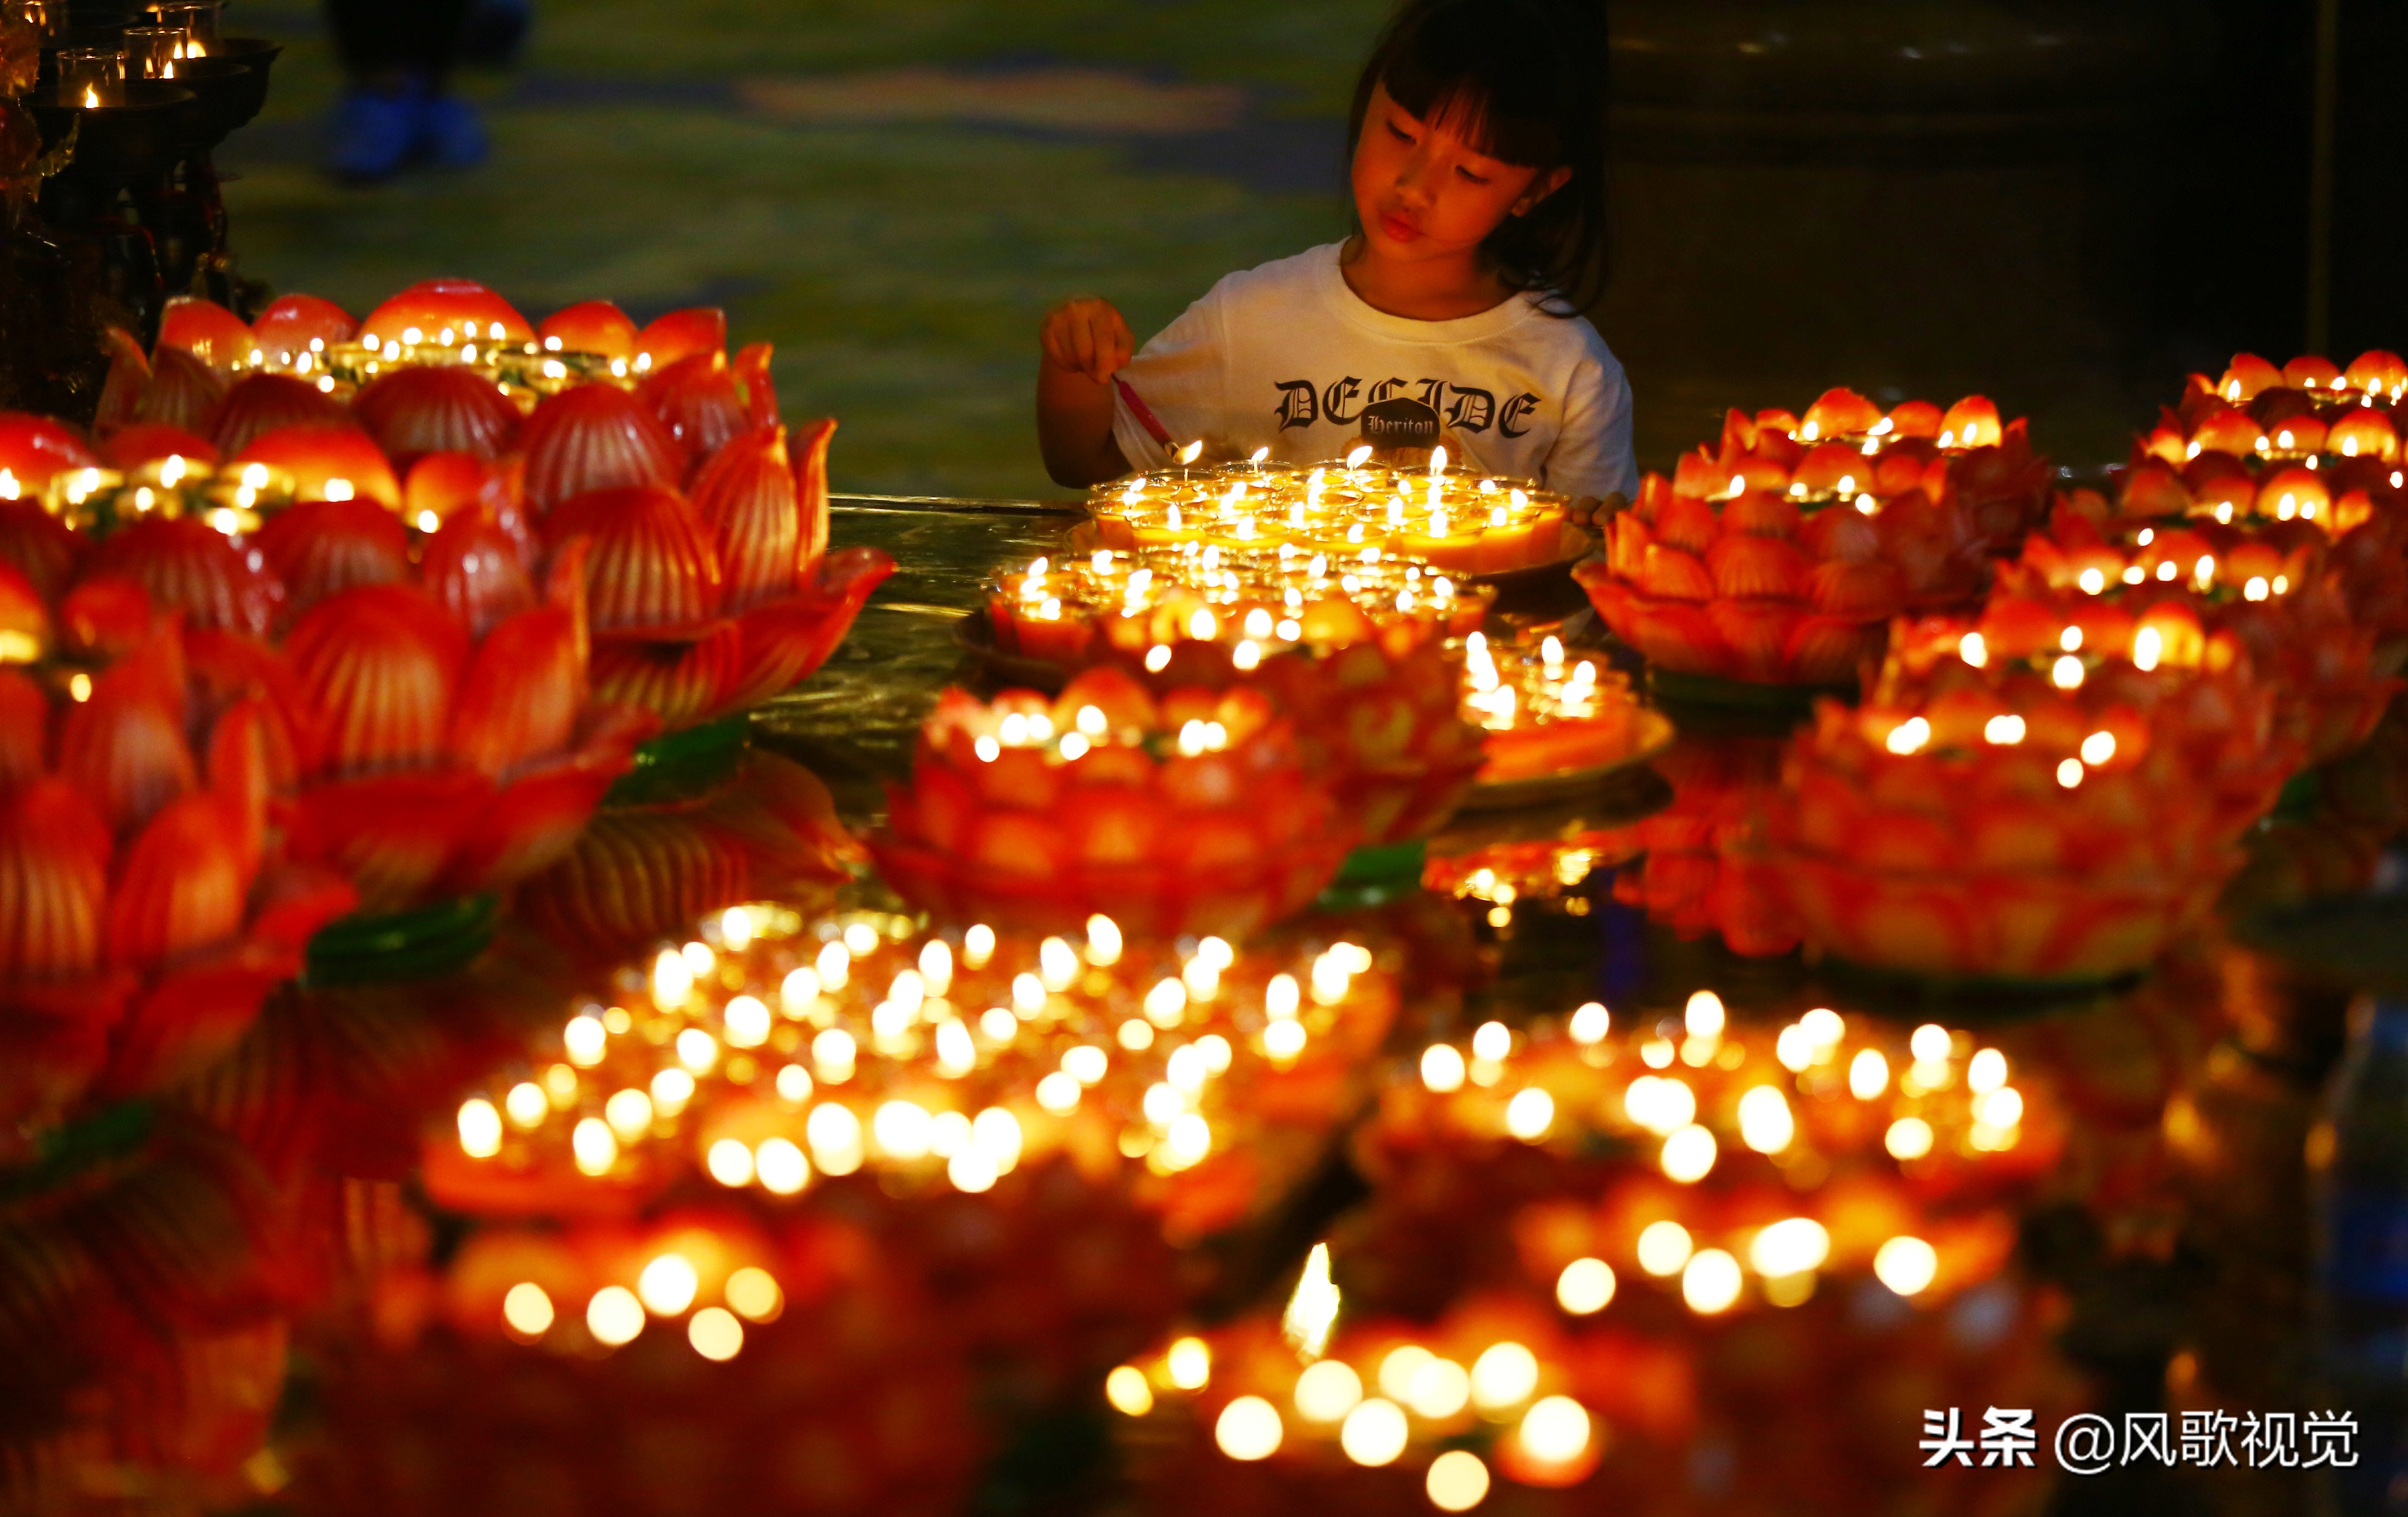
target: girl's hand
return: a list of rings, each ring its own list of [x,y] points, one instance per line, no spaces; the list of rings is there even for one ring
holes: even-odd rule
[[[1063,372],[1082,374],[1102,386],[1128,363],[1134,350],[1133,336],[1123,316],[1107,301],[1095,297],[1075,297],[1054,308],[1047,315],[1039,335],[1045,365]]]

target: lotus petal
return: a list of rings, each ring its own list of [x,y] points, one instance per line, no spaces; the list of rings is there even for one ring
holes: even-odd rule
[[[2339,387],[2343,372],[2339,365],[2322,356],[2301,355],[2285,365],[2282,372],[2284,383],[2289,387],[2299,389],[2334,389]]]
[[[1896,566],[1881,561],[1862,562],[1829,561],[1813,567],[1809,580],[1808,597],[1817,611],[1844,618],[1886,620],[1903,608],[1906,596],[1904,582]]]
[[[828,550],[831,518],[827,465],[828,450],[838,423],[832,417],[806,423],[792,442],[801,523],[800,575],[807,579]]]
[[[227,308],[212,301],[190,295],[169,297],[160,320],[158,346],[184,350],[217,370],[230,372],[251,362],[258,347],[252,329]]]
[[[34,680],[15,669],[0,667],[0,792],[29,783],[44,773],[50,707],[50,698]]]
[[[1710,503],[1695,495],[1676,495],[1660,510],[1653,529],[1656,541],[1696,556],[1706,553],[1722,534],[1721,519]]]
[[[2408,364],[2397,353],[2380,350],[2369,350],[2353,362],[2344,375],[2344,382],[2353,389],[2387,391],[2408,386]]]
[[[771,368],[773,348],[768,342],[748,344],[738,352],[733,365],[736,377],[743,394],[748,422],[755,429],[778,424],[781,418]]]
[[[83,795],[61,780],[38,779],[0,794],[0,984],[67,979],[93,973],[101,966],[108,899],[108,869],[111,848],[108,825]]]
[[[201,360],[180,348],[162,348],[151,357],[150,377],[132,410],[132,422],[160,423],[199,435],[210,435],[227,390],[224,379]]]
[[[504,887],[546,870],[566,855],[609,787],[631,766],[635,746],[659,730],[649,714],[628,708],[605,708],[572,753],[524,771],[493,794],[444,880],[449,889],[465,892]]]
[[[1834,388],[1827,392],[1809,408],[1800,422],[1800,439],[1811,442],[1852,436],[1867,432],[1881,421],[1883,413],[1880,408],[1866,397],[1844,388]]]
[[[1707,615],[1736,660],[1738,675],[1742,679],[1775,682],[1789,678],[1786,654],[1791,636],[1801,620],[1799,607],[1786,601],[1715,599],[1706,607]]]
[[[291,857],[336,870],[352,882],[365,910],[388,911],[418,902],[441,879],[466,831],[483,816],[493,792],[491,780],[462,767],[411,771],[305,788],[293,801],[286,839]]]
[[[240,703],[255,698],[265,701],[268,718],[261,734],[271,790],[280,793],[292,790],[318,767],[317,723],[298,679],[282,654],[254,638],[229,632],[187,627],[182,636],[190,688],[201,726],[225,720]]]
[[[1800,513],[1795,500],[1785,494],[1753,488],[1725,503],[1722,517],[1725,536],[1741,533],[1768,537],[1793,537],[1800,525]]]
[[[423,455],[439,451],[469,454],[480,459],[493,459],[509,448],[522,423],[517,408],[498,387],[469,368],[437,365],[412,365],[394,369],[371,381],[352,399],[352,411],[391,459],[393,466],[406,472]]]
[[[61,421],[22,412],[0,411],[0,466],[18,482],[16,487],[0,486],[0,497],[15,498],[20,490],[37,488],[57,472],[95,466],[99,460],[79,434]]]
[[[172,629],[157,636],[94,680],[88,699],[70,708],[61,730],[57,766],[59,776],[83,794],[113,832],[122,836],[142,825],[168,803],[198,788],[198,773],[182,733],[182,681],[180,651]]]
[[[556,543],[576,535],[591,541],[584,580],[594,631],[652,629],[668,633],[703,624],[719,613],[724,594],[722,567],[707,529],[685,501],[669,489],[648,487],[599,491],[579,495],[555,509],[546,523],[547,536]]]
[[[131,470],[144,464],[172,457],[181,457],[197,464],[215,465],[220,456],[215,447],[205,438],[179,427],[158,422],[132,422],[112,432],[102,450],[110,466],[122,470]]]
[[[692,504],[710,527],[726,582],[725,607],[734,613],[794,593],[801,562],[801,523],[796,482],[781,425],[737,437],[717,451],[695,480]]]
[[[1803,617],[1793,631],[1783,657],[1792,679],[1804,683],[1848,684],[1856,681],[1862,665],[1879,658],[1888,630],[1884,623],[1827,615]]]
[[[520,889],[516,908],[545,937],[597,957],[617,958],[628,941],[644,941],[680,932],[709,911],[757,898],[749,852],[740,838],[706,820],[679,813],[605,810],[591,821],[567,855]]]
[[[474,637],[482,637],[499,620],[534,608],[538,603],[535,587],[524,567],[516,543],[483,505],[472,505],[452,514],[425,542],[422,568],[423,586]]]
[[[277,515],[252,539],[286,589],[286,615],[298,615],[325,597],[357,586],[402,583],[410,577],[408,531],[390,511],[369,499],[307,501]]]
[[[281,605],[281,586],[226,537],[197,518],[151,518],[117,530],[103,542],[87,565],[85,576],[118,575],[139,584],[158,608],[183,613],[194,625],[265,636]]]
[[[307,380],[284,374],[256,373],[239,379],[225,391],[205,428],[223,456],[240,459],[254,441],[270,433],[292,427],[351,427],[345,406]],[[143,415],[142,420],[179,421],[175,417]]]
[[[300,972],[302,952],[240,941],[165,974],[157,984],[135,997],[110,1035],[108,1066],[99,1086],[104,1095],[122,1097],[149,1094],[181,1084],[225,1058],[251,1030],[270,992]]]
[[[254,879],[263,862],[269,795],[278,780],[275,729],[278,719],[268,698],[254,694],[236,703],[222,716],[211,731],[208,761],[208,789],[223,810],[237,849],[243,878]]]
[[[568,745],[586,695],[584,665],[570,611],[547,607],[522,612],[497,624],[472,656],[458,689],[449,746],[452,754],[474,769],[499,779],[533,762],[562,752]]]
[[[1961,449],[1994,446],[2000,443],[2003,435],[2000,416],[1995,405],[1985,396],[1971,395],[1962,399],[1949,408],[1942,421],[1941,436],[1942,446]]]
[[[1646,547],[1637,586],[1643,593],[1657,599],[1701,602],[1711,599],[1715,591],[1712,574],[1696,556],[1658,541]]]
[[[105,439],[112,433],[135,420],[143,395],[151,379],[151,365],[138,340],[122,327],[112,324],[106,329],[105,341],[110,352],[110,361],[93,422],[93,436]]]
[[[533,338],[533,329],[517,310],[490,289],[470,279],[438,278],[413,284],[379,306],[360,325],[359,338],[380,346],[388,342],[452,344],[458,341],[502,341],[523,343]]]
[[[412,587],[394,585],[354,589],[322,602],[298,620],[287,639],[287,651],[317,722],[324,770],[334,778],[349,778],[433,764],[443,755],[452,699],[466,651],[465,635],[430,598]]]
[[[1646,603],[1616,631],[1652,663],[1686,673],[1728,674],[1736,670],[1732,652],[1713,620],[1702,606],[1674,602]]]
[[[13,567],[44,598],[53,597],[64,589],[89,542],[46,511],[37,501],[0,498],[0,562]]]
[[[655,369],[638,387],[637,394],[652,409],[690,458],[708,459],[748,426],[745,404],[724,352],[713,348]]]
[[[637,708],[656,716],[664,731],[693,726],[724,711],[744,675],[745,639],[742,628],[732,620],[711,623],[692,640],[659,639],[637,634],[597,636],[593,639],[590,676],[595,700]]]
[[[305,351],[320,351],[351,341],[358,325],[349,312],[331,301],[306,293],[293,293],[275,299],[251,325],[256,343],[269,361],[289,365]]]
[[[526,492],[539,514],[570,498],[595,491],[646,486],[675,486],[682,477],[685,465],[672,437],[647,408],[632,394],[607,384],[590,384],[567,390],[544,401],[527,421],[521,440],[526,458]]]
[[[114,963],[143,968],[230,938],[240,929],[248,889],[236,840],[229,834],[223,808],[211,797],[193,794],[168,804],[143,828],[130,849],[109,902],[109,954]]]
[[[1715,594],[1727,597],[1767,597],[1803,598],[1811,565],[1799,547],[1784,538],[1733,533],[1717,541],[1706,559]]]
[[[726,343],[726,320],[724,310],[715,308],[691,308],[666,313],[643,328],[638,340],[638,355],[650,359],[649,367],[654,371],[698,353],[724,351]]]
[[[391,510],[399,510],[402,499],[399,484],[376,440],[345,419],[335,422],[289,425],[261,434],[233,456],[233,465],[259,463],[285,470],[294,477],[296,497],[301,501],[368,499]]]
[[[543,322],[538,331],[548,346],[555,338],[565,351],[631,360],[636,356],[638,338],[637,325],[611,302],[596,300],[575,304],[553,313]]]
[[[795,597],[759,607],[743,616],[743,672],[722,702],[723,710],[746,709],[800,683],[817,670],[839,645],[867,598],[896,569],[895,560],[882,551],[859,546],[828,556],[818,565],[810,586]]]

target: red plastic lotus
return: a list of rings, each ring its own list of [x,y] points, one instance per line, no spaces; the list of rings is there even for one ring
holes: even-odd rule
[[[1767,684],[1848,684],[1881,651],[1888,619],[1903,611],[1968,607],[1982,594],[1985,554],[2011,548],[2045,508],[2049,468],[2030,450],[2021,420],[2001,429],[1994,406],[1976,395],[1942,413],[1928,403],[1909,402],[1886,413],[1852,391],[1832,390],[1799,418],[1782,411],[1728,415],[1719,445],[1684,455],[1672,480],[1649,475],[1633,508],[1612,519],[1606,554],[1574,569],[1598,612],[1616,635],[1664,669]]]
[[[2390,672],[2408,647],[2408,572],[2400,564],[2390,518],[2363,522],[2331,543],[2323,525],[2309,518],[2246,518],[2229,525],[2210,516],[2149,518],[2139,514],[2139,492],[2152,465],[2128,475],[2124,516],[2110,517],[2096,497],[2070,499],[2054,514],[2050,536],[2031,537],[2020,565],[2002,574],[2001,585],[2078,600],[2096,596],[2099,615],[2145,618],[2178,607],[2201,630],[2230,634],[2276,698],[2279,728],[2304,748],[2311,763],[2322,763],[2366,740],[2401,683]]]
[[[900,894],[946,919],[1061,932],[1104,913],[1135,937],[1242,936],[1305,905],[1329,882],[1354,837],[1350,824],[1299,767],[1293,727],[1255,691],[1176,691],[1157,701],[1126,674],[1095,668],[1073,680],[1057,699],[1018,690],[984,705],[958,689],[947,690],[923,731],[910,788],[890,787],[888,827],[869,841],[882,873]]]
[[[825,662],[873,590],[895,569],[890,556],[866,547],[827,554],[825,451],[835,422],[815,423],[792,459],[781,425],[746,433],[726,444],[702,470],[690,501],[652,471],[675,457],[666,433],[623,392],[592,385],[548,401],[529,424],[529,494],[539,504],[553,502],[541,525],[546,540],[557,547],[580,537],[591,544],[584,578],[595,633],[594,679],[598,695],[651,710],[671,731],[746,710],[806,678]],[[557,471],[570,457],[577,487],[565,487]],[[592,481],[624,475],[635,482],[595,487]],[[605,466],[594,461],[602,451],[620,462]]]
[[[1044,559],[1003,578],[987,613],[1001,650],[1073,669],[1096,665],[1141,675],[1157,693],[1183,686],[1253,689],[1269,696],[1293,725],[1307,773],[1325,782],[1367,845],[1389,844],[1428,835],[1450,818],[1483,764],[1483,731],[1462,718],[1465,652],[1454,640],[1478,628],[1495,596],[1484,588],[1456,589],[1449,580],[1399,562],[1331,565],[1322,555],[1252,555],[1211,550],[1097,553],[1055,564]]]
[[[647,715],[590,695],[580,545],[556,556],[544,589],[488,511],[465,510],[428,538],[415,565],[400,524],[380,507],[364,499],[303,505],[278,517],[246,549],[195,519],[147,521],[109,536],[65,602],[64,624],[90,651],[105,654],[159,614],[181,614],[185,656],[197,685],[214,700],[265,696],[274,788],[292,856],[335,868],[353,880],[366,908],[385,911],[511,883],[558,860],[655,723]]]
[[[2239,860],[2233,843],[2269,808],[2303,753],[2276,731],[2276,691],[2251,679],[2237,637],[2203,631],[2190,607],[2172,599],[2135,612],[2112,602],[2000,592],[1976,623],[1940,618],[1904,628],[1859,711],[1827,701],[1791,745],[1783,789],[1770,804],[1762,848],[1811,941],[1861,965],[1934,976],[2029,981],[2101,980],[2147,966],[2175,934],[2198,921]]]
[[[353,894],[337,874],[293,862],[280,836],[271,797],[280,725],[271,701],[258,694],[215,687],[193,671],[184,641],[170,623],[96,677],[44,666],[0,669],[0,1038],[8,1051],[0,1093],[10,1144],[66,1111],[91,1088],[120,1095],[162,1088],[210,1063],[242,1035],[271,988],[296,973],[309,935],[353,905]]]

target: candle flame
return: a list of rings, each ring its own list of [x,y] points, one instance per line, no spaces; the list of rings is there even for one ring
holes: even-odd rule
[[[97,108],[101,103],[95,88],[87,84],[82,104],[85,108]]]
[[[1445,469],[1448,459],[1447,451],[1442,445],[1433,450],[1430,466],[1430,474],[1434,479],[1442,475]]]
[[[1179,460],[1182,465],[1192,465],[1200,457],[1203,442],[1199,439],[1189,444],[1180,451]]]

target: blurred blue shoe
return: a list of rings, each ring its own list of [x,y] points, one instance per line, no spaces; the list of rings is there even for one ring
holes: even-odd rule
[[[375,183],[390,178],[403,168],[412,150],[422,106],[414,89],[398,93],[352,87],[338,97],[329,121],[326,168],[337,179],[358,184]]]
[[[471,168],[482,163],[489,153],[489,140],[480,120],[472,107],[455,95],[446,93],[424,98],[418,103],[412,146],[418,157],[436,166],[453,169]]]

